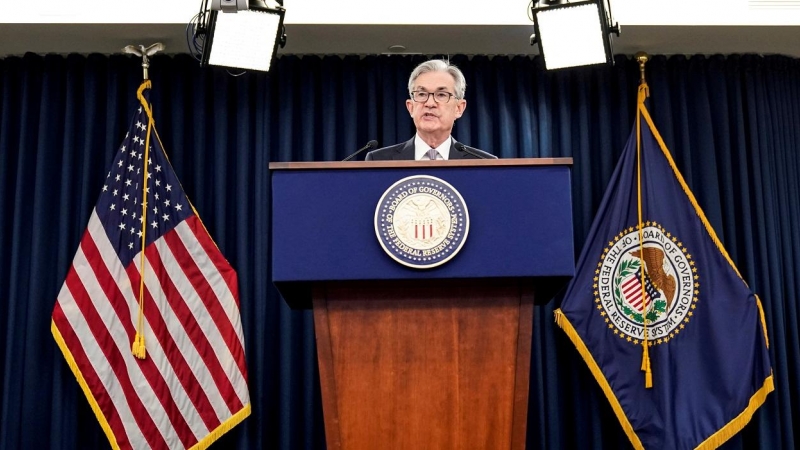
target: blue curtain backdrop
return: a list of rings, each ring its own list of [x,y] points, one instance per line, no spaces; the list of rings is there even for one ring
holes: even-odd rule
[[[214,445],[219,448],[324,449],[324,433],[311,312],[289,310],[270,281],[270,192],[269,161],[338,161],[373,138],[384,146],[409,139],[414,129],[405,108],[407,75],[422,58],[401,56],[341,57],[281,56],[271,73],[234,76],[219,68],[201,69],[190,55],[156,56],[151,61],[152,99],[157,128],[181,182],[218,245],[237,270],[254,414]],[[30,55],[0,59],[0,411],[0,449],[107,449],[107,441],[51,336],[50,316],[58,290],[68,269],[114,153],[125,133],[142,75],[140,61],[126,56]],[[783,56],[658,56],[647,64],[651,114],[692,190],[748,284],[761,296],[766,314],[776,389],[746,428],[724,447],[734,449],[791,449],[800,445],[800,333],[800,230],[800,60]],[[537,57],[452,57],[466,74],[468,108],[453,132],[459,140],[502,157],[574,157],[573,186],[576,252],[581,248],[597,207],[634,121],[638,67],[634,61],[618,55],[615,66],[547,73]],[[528,449],[625,448],[630,446],[607,401],[575,349],[553,324],[553,303],[535,308],[528,435]]]

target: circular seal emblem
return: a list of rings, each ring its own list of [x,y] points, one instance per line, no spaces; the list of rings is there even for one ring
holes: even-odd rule
[[[654,222],[647,222],[642,231],[642,246],[640,242],[638,229],[632,227],[622,231],[605,248],[596,272],[595,302],[598,310],[615,334],[633,344],[640,344],[646,337],[650,346],[669,342],[689,323],[695,309],[700,286],[698,272],[691,255],[679,239]]]
[[[399,180],[385,191],[376,207],[374,222],[375,230],[378,240],[386,253],[396,261],[410,267],[424,269],[438,266],[450,260],[459,252],[465,241],[469,230],[469,219],[467,207],[459,192],[448,183],[438,178],[425,175],[416,175]]]

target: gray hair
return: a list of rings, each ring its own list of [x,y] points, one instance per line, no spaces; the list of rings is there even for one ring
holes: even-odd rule
[[[429,60],[418,65],[412,72],[409,78],[408,87],[409,95],[413,95],[411,93],[414,88],[414,84],[417,78],[424,73],[433,72],[445,72],[450,74],[454,78],[455,97],[458,99],[463,99],[465,94],[466,86],[466,81],[462,72],[454,65],[446,61],[438,59]]]

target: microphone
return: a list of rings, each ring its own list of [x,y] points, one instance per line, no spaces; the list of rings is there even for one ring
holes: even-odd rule
[[[480,159],[488,159],[487,157],[481,154],[475,150],[459,142],[455,144],[456,149],[460,151],[476,157]]]
[[[342,160],[343,162],[348,161],[352,159],[359,154],[366,150],[375,148],[379,145],[377,140],[370,140],[366,145]]]

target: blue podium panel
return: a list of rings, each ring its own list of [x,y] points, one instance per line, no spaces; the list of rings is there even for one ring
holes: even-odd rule
[[[489,161],[455,165],[451,162],[403,163],[301,163],[271,164],[272,192],[272,279],[290,305],[310,301],[310,283],[322,281],[478,278],[568,278],[574,274],[574,258],[571,201],[570,168],[568,164],[544,164],[534,159]],[[387,189],[404,177],[427,175],[441,179],[457,190],[463,199],[469,214],[469,232],[461,250],[448,262],[429,269],[417,269],[400,264],[385,252],[378,239],[375,229],[376,206]]]

